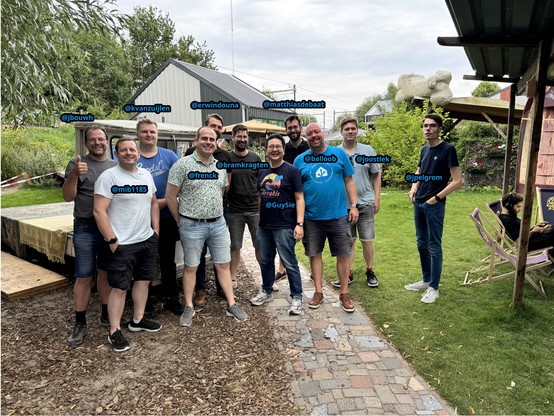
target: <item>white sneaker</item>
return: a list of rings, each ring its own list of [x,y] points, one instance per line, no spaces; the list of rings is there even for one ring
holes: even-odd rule
[[[406,285],[403,287],[407,290],[412,291],[426,290],[429,288],[429,284],[428,282],[418,281],[418,282]]]
[[[439,296],[439,291],[433,288],[429,287],[423,295],[421,301],[424,303],[434,303]]]
[[[255,306],[259,306],[265,303],[265,302],[269,302],[273,300],[273,298],[272,294],[268,293],[263,290],[261,290],[254,298],[250,299],[251,304]]]
[[[303,307],[302,298],[300,297],[293,297],[291,304],[291,305],[288,311],[289,315],[302,315],[303,313]]]

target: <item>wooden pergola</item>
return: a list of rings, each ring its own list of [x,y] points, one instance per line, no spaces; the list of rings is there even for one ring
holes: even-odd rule
[[[502,0],[494,1],[472,0],[445,0],[459,36],[455,37],[438,37],[439,45],[463,47],[475,74],[465,75],[464,79],[483,81],[505,82],[512,83],[508,122],[507,149],[512,148],[515,100],[517,92],[533,98],[533,104],[529,116],[532,127],[529,134],[527,158],[527,168],[520,236],[518,259],[512,302],[513,307],[518,310],[523,304],[523,289],[532,212],[539,148],[543,123],[543,114],[546,88],[554,85],[553,41],[554,29],[554,0]],[[509,168],[510,153],[507,151],[504,166],[505,178]]]

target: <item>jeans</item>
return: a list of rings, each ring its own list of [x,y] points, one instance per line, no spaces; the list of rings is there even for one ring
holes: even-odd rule
[[[97,276],[97,257],[100,250],[104,243],[104,239],[97,226],[95,220],[85,221],[74,218],[74,224],[73,241],[75,253],[75,276],[78,278],[87,278]]]
[[[275,257],[277,251],[286,270],[289,282],[291,297],[302,297],[302,287],[300,271],[295,254],[295,247],[296,241],[294,237],[294,231],[291,229],[279,229],[275,230],[257,227],[257,237],[260,254],[260,262],[262,278],[262,288],[266,293],[271,293],[275,277]]]
[[[180,225],[179,229],[184,255],[184,262],[187,267],[197,267],[199,266],[204,244],[207,243],[214,264],[220,264],[229,263],[231,259],[230,250],[230,241],[229,232],[224,217],[222,216],[213,222],[203,222],[180,217]]]
[[[445,203],[440,202],[433,204],[414,202],[414,215],[417,245],[420,257],[423,280],[425,282],[429,282],[429,286],[438,290],[442,269],[443,256],[442,253],[442,238],[445,210]]]

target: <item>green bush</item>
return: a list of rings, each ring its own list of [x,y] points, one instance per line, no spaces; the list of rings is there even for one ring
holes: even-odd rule
[[[74,126],[68,125],[59,129],[43,128],[25,128],[14,130],[5,130],[2,135],[1,174],[2,180],[12,177],[24,172],[30,177],[58,171],[63,171],[68,161],[73,157],[75,152],[74,139]],[[33,181],[33,184],[42,184],[50,186],[54,182],[53,177],[48,177],[42,180]]]
[[[427,111],[427,106],[410,108],[408,103],[405,102],[394,106],[392,110],[375,120],[375,129],[367,131],[366,138],[361,138],[361,142],[370,144],[379,155],[387,155],[391,157],[391,163],[384,166],[383,178],[391,187],[405,187],[410,185],[405,179],[406,173],[415,173],[419,159],[421,149],[426,142],[421,129],[422,121]],[[446,123],[447,118],[438,107],[435,111],[442,116]]]

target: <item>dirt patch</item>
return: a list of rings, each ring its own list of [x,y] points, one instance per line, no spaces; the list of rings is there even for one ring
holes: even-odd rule
[[[286,367],[289,360],[280,350],[271,328],[271,321],[263,308],[251,308],[248,301],[258,290],[251,278],[242,271],[239,276],[240,285],[236,292],[238,300],[250,316],[250,321],[240,323],[225,315],[225,302],[216,297],[214,288],[209,288],[208,306],[196,316],[190,328],[179,327],[177,316],[162,309],[156,319],[164,326],[161,331],[153,334],[124,332],[131,344],[131,350],[124,353],[115,353],[107,342],[107,330],[98,325],[100,308],[95,299],[87,315],[89,331],[82,346],[72,350],[67,347],[66,340],[73,326],[72,287],[13,302],[2,302],[2,354],[2,399],[2,414],[279,414],[296,414],[300,411],[293,405],[290,384],[292,378]]]

